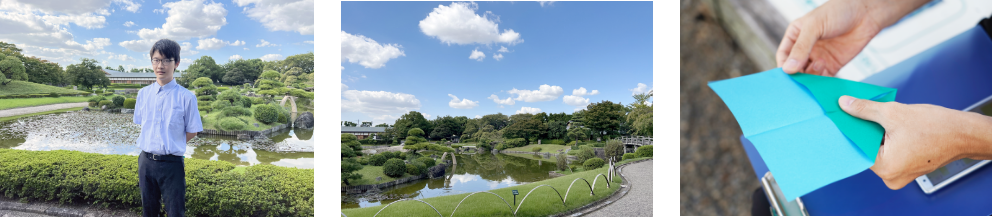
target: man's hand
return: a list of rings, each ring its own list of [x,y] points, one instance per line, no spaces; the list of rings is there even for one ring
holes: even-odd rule
[[[927,104],[916,104],[910,105],[893,102],[882,103],[843,95],[839,100],[839,105],[844,111],[853,116],[878,123],[886,129],[875,163],[871,168],[885,183],[892,190],[900,189],[920,176],[933,171],[953,161],[964,158],[987,158],[991,152],[992,140],[989,135],[992,130],[992,118],[977,113],[960,111]]]
[[[845,0],[829,1],[790,23],[781,41],[776,54],[777,65],[790,74],[802,71],[806,73],[827,76],[833,76],[845,65],[864,49],[870,40],[874,37],[884,28],[893,24],[908,13],[925,4],[928,0],[897,1],[885,0],[863,1]]]

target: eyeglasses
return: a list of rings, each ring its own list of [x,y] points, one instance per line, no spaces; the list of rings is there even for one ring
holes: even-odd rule
[[[165,64],[170,64],[174,63],[174,60],[172,59],[152,59],[151,61],[153,65],[157,65],[162,63],[163,62],[167,63]]]

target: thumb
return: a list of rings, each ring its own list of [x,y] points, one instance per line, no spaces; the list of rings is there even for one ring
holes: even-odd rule
[[[819,33],[809,26],[805,26],[800,31],[798,36],[783,66],[783,71],[790,73],[798,72],[806,68],[809,61],[809,56],[815,43],[819,38]]]
[[[839,105],[843,111],[851,115],[862,119],[876,122],[881,124],[882,118],[883,120],[881,109],[883,103],[873,101],[869,100],[858,99],[850,96],[844,95],[839,98]]]

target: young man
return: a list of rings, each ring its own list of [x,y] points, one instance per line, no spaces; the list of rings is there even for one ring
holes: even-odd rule
[[[180,63],[180,45],[174,41],[167,39],[162,39],[155,43],[150,52],[152,65],[157,81],[141,89],[138,93],[133,119],[135,123],[141,125],[141,133],[138,139],[138,146],[142,151],[139,155],[139,185],[142,200],[143,216],[160,216],[161,198],[165,205],[165,211],[170,217],[185,216],[185,192],[184,155],[186,151],[186,143],[202,130],[202,123],[198,112],[196,96],[185,88],[177,84],[174,78],[174,72]]]

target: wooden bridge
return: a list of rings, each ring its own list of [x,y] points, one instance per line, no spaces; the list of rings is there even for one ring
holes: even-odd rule
[[[619,139],[621,142],[625,147],[625,153],[631,153],[636,151],[638,147],[640,147],[646,145],[653,145],[653,138],[651,137],[638,136],[634,137],[633,136],[629,137],[622,137]]]

